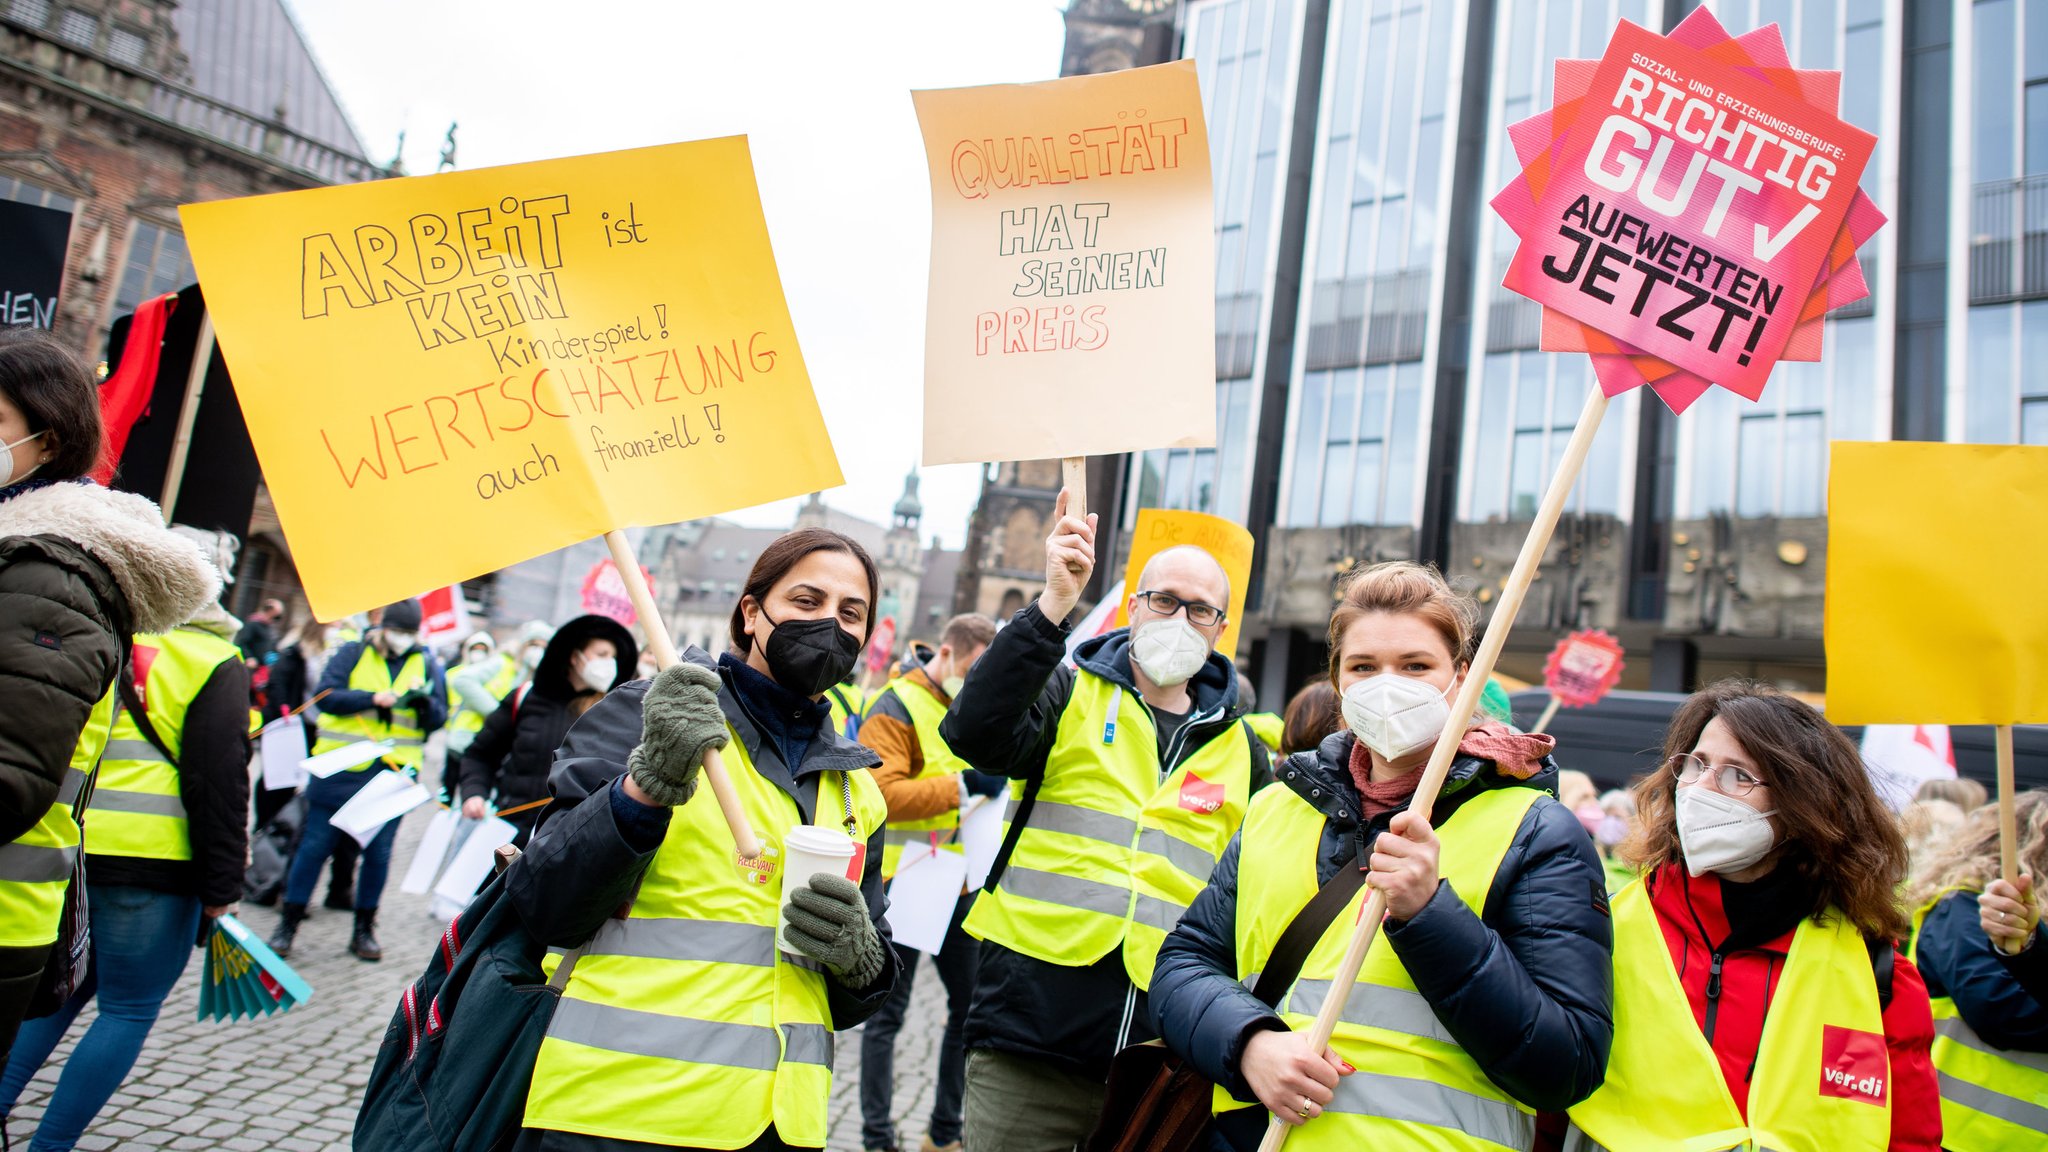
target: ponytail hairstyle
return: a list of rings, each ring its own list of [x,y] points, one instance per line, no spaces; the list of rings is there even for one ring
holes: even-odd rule
[[[1343,638],[1351,626],[1362,618],[1373,614],[1414,615],[1431,625],[1442,638],[1457,671],[1463,672],[1470,664],[1475,650],[1479,608],[1472,598],[1454,590],[1436,568],[1407,561],[1390,561],[1369,566],[1352,574],[1341,584],[1328,630],[1328,682],[1341,695],[1339,680]]]

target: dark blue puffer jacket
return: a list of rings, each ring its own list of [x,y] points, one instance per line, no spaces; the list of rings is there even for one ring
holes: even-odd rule
[[[1951,997],[1962,1019],[1986,1042],[2009,1052],[2048,1053],[2048,935],[2048,928],[2037,926],[2034,939],[2021,953],[2009,957],[1992,944],[1981,927],[1977,893],[1957,892],[1942,897],[1920,926],[1912,955],[1932,997]]]
[[[1501,1089],[1539,1111],[1560,1111],[1590,1095],[1602,1081],[1612,1037],[1612,927],[1598,857],[1578,818],[1549,796],[1529,809],[1477,918],[1445,881],[1422,912],[1406,922],[1389,921],[1377,946],[1392,946],[1445,1027]],[[1252,1032],[1286,1026],[1236,978],[1234,949],[1240,841],[1234,838],[1204,889],[1159,951],[1150,994],[1158,1031],[1167,1044],[1243,1102],[1256,1099],[1239,1072],[1240,1056]],[[1358,794],[1348,769],[1354,736],[1339,731],[1314,751],[1299,753],[1281,764],[1278,779],[1326,817],[1318,857],[1318,883],[1325,883],[1383,832],[1394,813],[1385,813],[1360,827]],[[1441,838],[1458,836],[1456,813],[1465,801],[1490,788],[1534,787],[1555,795],[1556,766],[1546,759],[1543,772],[1525,781],[1502,776],[1489,761],[1464,756],[1454,764],[1435,808],[1433,825]],[[1245,1135],[1256,1145],[1266,1114],[1255,1109],[1232,1115],[1248,1121],[1243,1135],[1226,1119],[1222,1134],[1233,1144]]]

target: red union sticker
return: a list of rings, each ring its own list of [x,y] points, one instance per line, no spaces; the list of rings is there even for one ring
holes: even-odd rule
[[[1205,814],[1214,813],[1223,807],[1227,795],[1222,785],[1207,782],[1190,771],[1186,776],[1179,792],[1179,806],[1188,811]]]
[[[1824,1024],[1821,1078],[1819,1088],[1821,1095],[1857,1100],[1882,1106],[1887,1100],[1889,1065],[1885,1040],[1881,1034]]]

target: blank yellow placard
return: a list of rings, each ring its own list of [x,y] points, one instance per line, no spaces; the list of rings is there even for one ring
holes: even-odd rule
[[[927,322],[923,464],[1057,458],[1215,443],[1215,245],[1209,148],[1195,63],[1184,61],[1047,82],[912,92],[926,146],[934,204]]]
[[[1152,509],[1139,510],[1125,578],[1126,601],[1118,607],[1116,625],[1128,624],[1128,596],[1142,590],[1139,579],[1144,567],[1155,555],[1172,547],[1190,545],[1199,546],[1219,561],[1230,581],[1229,621],[1215,648],[1226,655],[1234,655],[1254,562],[1255,542],[1249,530],[1231,521],[1199,512]]]
[[[1832,445],[1826,609],[1827,715],[1837,724],[1909,723],[2000,724],[2048,722],[2048,598],[2042,595],[2044,573],[2048,573],[2048,448],[1905,442],[1879,443],[1837,442]]]
[[[691,519],[835,486],[842,480],[784,301],[744,136],[183,207],[186,235],[253,441],[314,611],[325,620],[462,580],[619,528]]]

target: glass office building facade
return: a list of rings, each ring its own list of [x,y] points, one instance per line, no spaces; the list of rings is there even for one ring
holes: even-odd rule
[[[1506,126],[1550,107],[1553,61],[1598,56],[1618,19],[1666,30],[1697,4],[1681,0],[1190,0],[1178,15],[1178,52],[1199,62],[1216,165],[1218,448],[1141,454],[1124,469],[1123,518],[1141,507],[1196,508],[1247,524],[1261,540],[1260,571],[1246,629],[1260,692],[1283,692],[1319,666],[1331,589],[1351,567],[1399,556],[1433,561],[1489,599],[1507,570],[1593,381],[1585,356],[1540,351],[1538,309],[1498,286],[1516,239],[1485,204],[1518,170]],[[1821,691],[1828,441],[1897,438],[2048,444],[2048,0],[1722,0],[1709,6],[1736,32],[1776,22],[1798,67],[1842,70],[1840,116],[1880,138],[1860,185],[1892,220],[1860,253],[1872,296],[1828,314],[1820,363],[1782,363],[1759,404],[1716,388],[1680,418],[1640,391],[1612,404],[1502,668],[1528,678],[1561,630],[1605,626],[1631,646],[1631,683],[1678,689],[1739,672]]]

